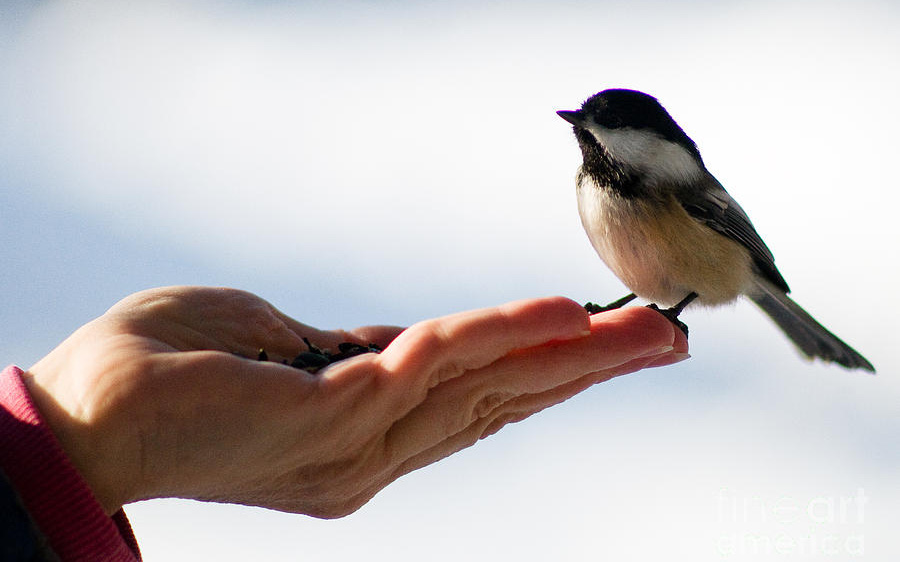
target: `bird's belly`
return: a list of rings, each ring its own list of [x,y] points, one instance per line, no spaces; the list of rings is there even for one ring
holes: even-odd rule
[[[605,263],[630,290],[640,297],[665,306],[674,305],[692,292],[699,294],[697,302],[708,305],[716,305],[732,301],[747,289],[753,277],[751,258],[746,248],[692,218],[674,198],[662,206],[657,202],[641,202],[612,195],[590,184],[578,187],[578,202],[582,223],[593,246]]]

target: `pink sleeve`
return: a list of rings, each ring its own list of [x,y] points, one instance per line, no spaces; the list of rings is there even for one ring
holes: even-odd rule
[[[33,403],[22,379],[23,371],[11,365],[0,373],[0,466],[11,484],[16,490],[26,510],[60,559],[66,562],[106,560],[120,562],[135,562],[141,559],[137,544],[125,514],[121,509],[110,518],[94,497],[87,484],[73,466]]]

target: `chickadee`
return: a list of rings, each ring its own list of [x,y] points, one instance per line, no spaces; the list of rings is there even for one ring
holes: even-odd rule
[[[719,305],[733,301],[743,293],[767,313],[806,356],[875,372],[871,363],[815,320],[788,296],[789,287],[775,266],[772,253],[755,230],[747,215],[705,166],[696,145],[654,97],[635,90],[608,89],[589,98],[579,110],[556,112],[572,125],[584,159],[576,175],[577,204],[583,226],[600,257],[633,293],[606,307],[586,305],[591,312],[620,307],[637,296],[671,308],[659,310],[686,331],[676,318],[688,304]]]

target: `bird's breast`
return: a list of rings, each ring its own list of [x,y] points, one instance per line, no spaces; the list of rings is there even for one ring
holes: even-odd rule
[[[753,273],[750,255],[745,248],[692,218],[673,196],[657,200],[621,197],[609,189],[596,185],[587,175],[579,174],[577,189],[578,208],[584,228],[594,248],[607,265],[627,287],[640,297],[665,306],[672,306],[691,292],[698,292],[700,304],[714,305],[732,301],[749,287]]]

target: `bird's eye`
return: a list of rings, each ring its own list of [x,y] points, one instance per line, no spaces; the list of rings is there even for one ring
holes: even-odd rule
[[[611,129],[615,129],[623,127],[623,122],[620,116],[613,114],[607,114],[602,114],[601,119],[599,124],[607,128]]]

